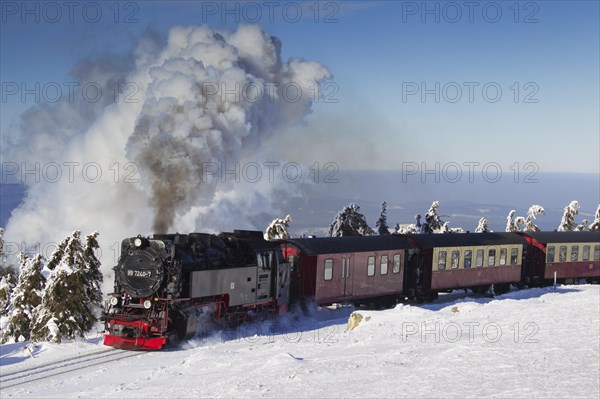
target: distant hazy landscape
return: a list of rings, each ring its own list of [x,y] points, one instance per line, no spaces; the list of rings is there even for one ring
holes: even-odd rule
[[[302,183],[302,196],[289,199],[281,208],[292,216],[291,232],[296,235],[307,233],[324,235],[332,218],[344,205],[353,202],[360,206],[370,224],[374,225],[380,210],[381,201],[388,201],[388,222],[391,228],[397,223],[413,223],[415,213],[425,214],[433,200],[440,201],[440,214],[444,221],[449,221],[451,227],[462,227],[473,232],[480,217],[486,217],[492,230],[503,231],[506,224],[506,216],[511,209],[515,209],[518,215],[525,215],[531,204],[539,204],[545,208],[545,214],[538,217],[535,222],[543,230],[552,230],[558,227],[564,207],[572,200],[578,200],[582,208],[576,219],[577,223],[584,219],[593,220],[593,214],[600,201],[600,176],[595,174],[540,173],[535,176],[538,182],[531,183],[515,182],[512,175],[506,174],[496,183],[487,182],[476,172],[472,184],[466,174],[457,183],[441,180],[435,183],[435,175],[423,176],[426,180],[423,184],[420,175],[407,176],[398,171],[339,171],[333,178],[338,182]],[[20,205],[27,191],[23,184],[0,184],[0,226],[5,226],[13,210]],[[268,209],[250,210],[249,214],[258,229],[264,229],[273,218],[285,216]],[[241,226],[225,225],[224,230],[231,230]]]

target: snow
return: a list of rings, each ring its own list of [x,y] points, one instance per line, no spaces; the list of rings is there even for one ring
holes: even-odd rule
[[[131,356],[109,363],[81,369],[54,377],[2,389],[1,398],[41,397],[56,398],[101,397],[105,398],[168,397],[522,397],[600,397],[600,285],[566,285],[564,286],[514,291],[494,299],[469,297],[458,291],[443,295],[434,303],[423,305],[399,305],[392,309],[380,311],[356,309],[347,306],[313,309],[306,315],[296,312],[281,317],[274,321],[257,322],[192,340],[170,350],[148,353],[130,352]],[[33,348],[34,358],[25,349],[25,343],[0,345],[0,371],[1,375],[104,349],[99,333],[87,340],[62,344],[42,344]],[[355,329],[347,331],[348,319],[352,312],[358,312],[363,318]]]

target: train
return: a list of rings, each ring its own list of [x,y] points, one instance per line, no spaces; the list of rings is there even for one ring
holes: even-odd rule
[[[320,306],[341,303],[382,308],[408,301],[421,303],[433,300],[441,293],[459,289],[470,290],[476,294],[499,295],[507,292],[512,288],[539,287],[554,283],[600,282],[600,231],[424,234],[303,238],[267,241],[259,231],[236,230],[231,233],[212,234],[202,233],[155,235],[151,237],[132,237],[122,240],[120,257],[115,268],[114,290],[106,302],[103,318],[105,325],[104,344],[116,348],[140,350],[156,350],[195,336],[199,317],[207,317],[229,327],[261,315],[276,315],[285,313],[294,305],[312,301]]]

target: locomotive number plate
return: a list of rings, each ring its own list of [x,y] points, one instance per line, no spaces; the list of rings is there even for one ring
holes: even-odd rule
[[[152,276],[152,272],[151,271],[143,270],[128,270],[127,272],[127,276],[130,277],[135,277],[148,278]]]

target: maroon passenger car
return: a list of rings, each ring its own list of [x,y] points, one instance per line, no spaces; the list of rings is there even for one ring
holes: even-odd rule
[[[292,265],[292,298],[313,298],[318,305],[343,302],[381,304],[392,304],[403,297],[403,290],[405,263],[412,245],[404,236],[390,235],[363,237],[358,236],[319,238],[293,239],[286,240],[282,247],[283,254]]]

